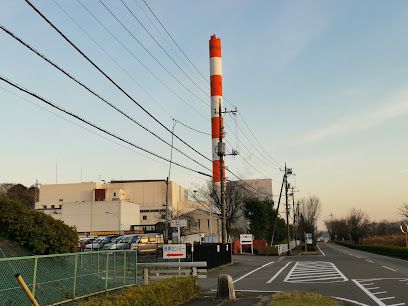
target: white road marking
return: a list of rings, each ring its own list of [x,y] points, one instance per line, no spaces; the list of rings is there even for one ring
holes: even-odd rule
[[[279,258],[278,261],[279,262],[283,260],[285,258],[283,256]]]
[[[244,292],[263,293],[278,293],[282,291],[266,290],[255,290],[247,289],[249,290],[243,289],[237,289],[234,291],[239,292]],[[330,296],[335,299],[352,303],[359,306],[369,306],[369,305],[353,300],[350,299],[333,296]],[[213,289],[210,291],[216,292],[217,290],[218,289]]]
[[[279,270],[273,277],[266,282],[266,283],[270,283],[277,278],[278,275],[287,267],[291,264],[291,261],[289,261],[286,265]]]
[[[373,294],[368,290],[361,284],[356,280],[354,279],[351,280],[364,292],[373,300],[378,304],[376,305],[385,306],[387,305],[385,304]]]
[[[325,283],[344,282],[349,280],[344,275],[334,264],[330,262],[320,261],[306,261],[300,262],[298,261],[292,268],[287,275],[284,280],[284,282],[297,283]]]
[[[370,263],[374,263],[376,262],[369,260],[365,260]]]
[[[272,261],[259,267],[249,272],[233,281],[233,283],[235,283],[239,281],[253,273],[275,262]]]
[[[391,299],[395,299],[395,297],[383,297],[385,298],[380,298],[380,300],[386,300]]]
[[[366,283],[370,281],[392,280],[400,280],[401,282],[401,279],[393,278],[378,278],[376,279],[361,279],[363,280],[356,279],[352,279],[353,282],[365,293],[372,299],[374,300],[377,305],[384,306],[393,306],[391,305],[385,304],[385,303],[381,301],[389,300],[397,298],[393,296],[383,296],[381,297],[377,295],[383,295],[387,293],[387,291],[380,291],[374,292],[371,290],[375,290],[380,288],[378,287],[367,287],[373,284],[371,283]],[[394,306],[401,305],[405,305],[405,303],[401,303],[397,304],[393,304]],[[408,279],[403,279],[404,281],[408,280]]]
[[[327,255],[321,250],[321,249],[318,245],[317,243],[316,245],[318,249],[324,257],[325,256]]]
[[[386,266],[381,266],[384,268],[390,270],[394,272],[398,271],[394,269]]]

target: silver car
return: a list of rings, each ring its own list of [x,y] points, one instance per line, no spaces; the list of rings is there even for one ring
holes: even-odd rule
[[[111,242],[109,243],[104,245],[103,248],[105,250],[113,250],[117,249],[117,245],[118,245],[120,241],[126,237],[126,235],[121,235],[123,236],[120,236],[115,239]]]

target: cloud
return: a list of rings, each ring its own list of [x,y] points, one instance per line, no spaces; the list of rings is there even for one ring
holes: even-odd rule
[[[408,91],[403,91],[395,95],[385,103],[373,110],[356,114],[343,118],[338,121],[326,126],[305,134],[295,141],[294,145],[315,143],[335,136],[370,128],[397,117],[407,112],[408,112]]]

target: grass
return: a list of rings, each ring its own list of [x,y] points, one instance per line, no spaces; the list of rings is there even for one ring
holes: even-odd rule
[[[276,306],[336,306],[337,304],[334,299],[318,294],[309,292],[297,291],[289,291],[285,292],[281,292],[274,295],[273,296],[271,305]]]
[[[79,302],[77,305],[86,306],[160,306],[179,305],[188,300],[198,293],[199,289],[196,283],[196,279],[192,277],[178,277],[159,281],[145,285],[131,287],[113,292],[104,294],[98,297],[92,298],[86,301]]]
[[[405,247],[396,246],[388,245],[377,245],[373,244],[368,245],[364,244],[355,244],[348,242],[341,242],[337,241],[336,243],[343,246],[355,249],[361,250],[378,254],[388,256],[395,257],[403,259],[408,259],[408,249]]]

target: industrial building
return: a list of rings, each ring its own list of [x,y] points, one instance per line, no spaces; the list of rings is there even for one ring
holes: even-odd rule
[[[138,224],[143,225],[154,224],[165,221],[167,180],[124,180],[107,183],[99,182],[92,182],[65,184],[44,184],[40,185],[39,201],[35,203],[35,209],[40,210],[56,219],[63,220],[67,225],[75,226],[78,232],[104,232],[129,230],[132,225]],[[172,214],[181,214],[189,211],[187,198],[189,194],[183,187],[174,182],[170,181],[168,185],[168,206]]]

